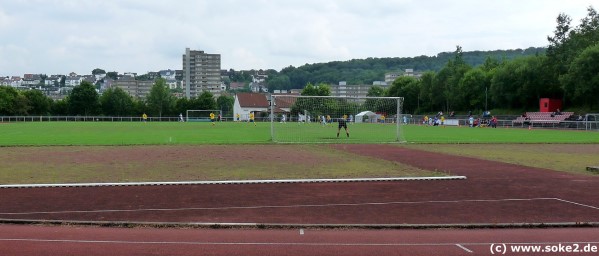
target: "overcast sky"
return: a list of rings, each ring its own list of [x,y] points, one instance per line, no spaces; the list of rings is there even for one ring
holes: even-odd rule
[[[165,69],[182,69],[182,56],[186,47],[222,55],[221,69],[281,69],[289,65],[300,66],[304,64],[372,57],[398,57],[433,56],[440,52],[453,52],[458,44],[466,51],[526,48],[532,46],[547,46],[547,36],[553,34],[559,13],[569,14],[575,26],[587,14],[586,8],[597,0],[331,0],[178,0],[169,1],[141,0],[0,0],[0,76],[21,75],[26,73],[65,74],[72,72],[89,75],[95,67],[110,71],[143,73]]]

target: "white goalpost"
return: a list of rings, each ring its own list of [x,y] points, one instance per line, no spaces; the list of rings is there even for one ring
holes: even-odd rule
[[[213,113],[215,117],[216,122],[219,116],[223,117],[222,116],[222,111],[220,110],[187,110],[186,113],[186,121],[189,122],[209,122],[211,121],[210,116],[211,113]]]
[[[585,115],[584,120],[585,130],[599,130],[599,113],[589,113]]]
[[[404,142],[405,140],[401,131],[401,109],[403,101],[403,97],[358,97],[354,98],[327,96],[272,95],[271,100],[270,114],[271,120],[271,138],[273,142],[286,143],[389,143]],[[284,114],[288,122],[278,122]]]

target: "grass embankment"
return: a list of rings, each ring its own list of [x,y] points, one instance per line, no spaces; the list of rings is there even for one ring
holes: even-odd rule
[[[581,174],[592,175],[592,173],[586,171],[586,166],[599,166],[599,144],[498,144],[464,144],[460,145],[452,144],[412,144],[410,145],[401,145],[405,147],[443,153],[497,161],[558,171]]]

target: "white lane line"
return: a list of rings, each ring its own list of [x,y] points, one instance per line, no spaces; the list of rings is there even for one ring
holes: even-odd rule
[[[352,182],[379,182],[402,181],[411,181],[452,180],[464,180],[468,178],[465,176],[441,176],[439,177],[400,177],[378,178],[350,178],[328,179],[291,179],[269,180],[241,180],[219,181],[192,181],[170,182],[135,182],[113,183],[76,183],[42,184],[16,184],[0,185],[0,188],[38,188],[61,187],[102,187],[125,186],[153,186],[176,185],[226,185],[249,184],[266,184],[289,183],[327,183],[331,182],[335,183]]]
[[[327,204],[315,204],[293,205],[275,205],[253,206],[239,206],[217,207],[198,207],[176,208],[163,208],[129,209],[115,209],[93,210],[82,210],[60,211],[47,211],[25,212],[10,212],[0,213],[0,215],[20,215],[43,214],[57,214],[80,213],[98,213],[121,212],[131,212],[154,211],[177,211],[200,210],[227,210],[250,209],[265,209],[288,208],[329,207],[352,206],[372,206],[402,204],[421,204],[444,203],[454,203],[477,202],[498,202],[521,201],[552,200],[556,200],[556,198],[514,198],[512,199],[483,199],[461,200],[448,200],[426,201],[408,201],[386,202],[347,203]]]
[[[207,242],[195,241],[197,242],[189,241],[188,242],[182,241],[135,241],[113,240],[83,240],[61,239],[30,239],[24,238],[2,239],[0,237],[0,241],[36,242],[65,243],[98,243],[107,244],[111,243],[116,244],[159,244],[170,245],[168,244],[179,245],[181,244],[186,245],[252,245],[275,246],[456,246],[452,243],[322,243],[310,242],[306,243],[286,242]]]
[[[464,246],[463,246],[460,244],[455,244],[456,246],[460,248],[469,253],[473,253],[473,251],[469,249]]]
[[[555,198],[555,200],[556,200],[567,203],[576,205],[585,207],[597,210],[599,210],[599,207],[597,207],[593,206],[580,203],[575,202],[562,199],[558,198]]]
[[[0,238],[0,241],[25,242],[69,243],[84,243],[113,244],[152,244],[175,245],[251,245],[274,246],[399,246],[457,246],[468,252],[474,252],[472,251],[462,245],[475,246],[486,246],[494,244],[490,242],[482,242],[447,243],[332,243],[334,242],[326,243],[308,242],[304,243],[288,242],[213,242],[191,241],[137,241],[115,240],[85,240],[63,239],[43,239],[21,238]],[[547,245],[570,244],[599,244],[599,241],[579,241],[573,242],[569,241],[551,242],[540,242],[516,242],[504,243],[507,245]]]

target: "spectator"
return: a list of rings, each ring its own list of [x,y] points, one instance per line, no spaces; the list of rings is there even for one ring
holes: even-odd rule
[[[494,116],[492,116],[492,119],[490,121],[490,127],[495,128],[497,128],[497,122],[498,122],[496,117]]]
[[[562,113],[559,108],[558,108],[555,113],[555,115],[562,115]]]

